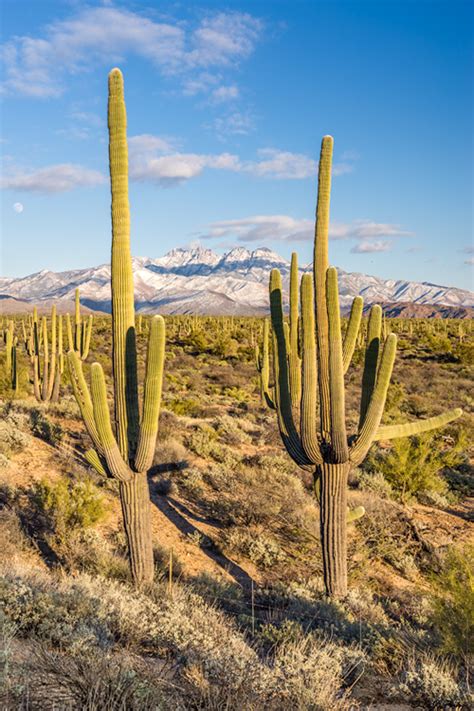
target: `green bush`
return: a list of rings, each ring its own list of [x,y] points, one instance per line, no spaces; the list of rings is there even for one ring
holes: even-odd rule
[[[31,410],[30,416],[32,432],[36,436],[42,439],[53,446],[57,446],[62,440],[64,436],[64,431],[60,425],[51,421],[39,408]]]
[[[38,512],[43,518],[47,528],[59,535],[65,535],[70,529],[85,528],[93,525],[104,517],[106,513],[106,508],[104,496],[90,480],[79,481],[75,484],[64,477],[55,482],[50,482],[44,479],[36,483],[31,493],[31,500],[35,505]]]
[[[462,451],[465,445],[465,437],[462,430],[458,430],[455,436],[446,448],[446,438],[438,433],[425,433],[421,435],[408,438],[402,438],[393,440],[390,450],[377,449],[370,453],[362,468],[370,473],[381,472],[401,501],[405,502],[426,492],[431,492],[442,494],[447,493],[447,484],[440,474],[443,469],[458,466],[463,460]]]
[[[446,554],[441,572],[432,578],[434,590],[432,599],[434,614],[432,619],[433,624],[441,639],[443,651],[460,656],[465,661],[474,655],[474,545],[466,545],[463,550],[450,549]]]

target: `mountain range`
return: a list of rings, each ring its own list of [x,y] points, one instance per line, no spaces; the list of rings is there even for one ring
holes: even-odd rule
[[[199,246],[194,248],[175,248],[161,258],[134,257],[133,262],[136,310],[140,313],[231,315],[262,315],[268,312],[268,281],[270,270],[276,266],[282,272],[284,288],[287,292],[290,262],[264,246],[251,251],[241,247],[234,248],[223,255]],[[361,295],[366,305],[381,303],[393,315],[417,315],[417,309],[431,316],[474,316],[474,294],[469,291],[422,282],[383,279],[358,273],[351,273],[339,270],[340,303],[344,312],[348,310],[355,295]],[[110,312],[111,305],[110,286],[110,264],[85,269],[56,272],[44,270],[23,278],[0,278],[0,303],[4,314],[29,310],[34,303],[43,312],[54,302],[62,313],[71,309],[75,289],[79,286],[82,305],[93,311]],[[302,267],[301,272],[312,269],[310,264]]]

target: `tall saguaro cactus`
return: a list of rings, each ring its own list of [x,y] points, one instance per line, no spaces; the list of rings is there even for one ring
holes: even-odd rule
[[[114,68],[109,75],[108,125],[109,129],[109,153],[112,205],[112,265],[111,269],[114,402],[115,410],[112,423],[108,406],[105,379],[102,367],[98,362],[91,365],[91,387],[89,392],[83,373],[79,353],[74,349],[69,349],[68,360],[74,392],[94,448],[87,453],[88,460],[100,472],[118,479],[125,531],[128,543],[131,574],[136,585],[152,582],[154,569],[151,535],[150,500],[147,475],[153,461],[158,429],[165,349],[165,325],[162,316],[154,316],[150,325],[142,411],[140,420],[137,380],[137,361],[132,263],[130,249],[130,223],[128,193],[128,162],[126,132],[126,116],[122,73]]]
[[[313,468],[315,485],[320,503],[320,530],[323,558],[324,577],[327,594],[334,597],[344,596],[347,591],[347,549],[346,536],[347,512],[347,482],[350,469],[362,462],[373,442],[411,435],[445,425],[461,415],[461,409],[455,409],[433,418],[397,425],[381,426],[381,421],[396,352],[396,335],[391,333],[381,343],[382,311],[379,305],[371,309],[367,331],[365,359],[362,380],[362,392],[358,430],[353,436],[347,436],[345,418],[345,393],[344,376],[350,364],[360,329],[363,304],[361,297],[355,297],[344,339],[341,334],[337,271],[328,265],[328,238],[333,138],[326,135],[322,141],[319,170],[314,253],[313,276],[305,273],[301,280],[301,397],[299,401],[299,418],[295,418],[294,377],[291,360],[292,341],[283,317],[281,275],[277,269],[272,270],[270,278],[270,301],[274,343],[275,402],[280,433],[288,453],[299,466]]]

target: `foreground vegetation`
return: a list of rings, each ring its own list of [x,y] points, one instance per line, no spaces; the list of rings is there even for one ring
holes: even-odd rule
[[[424,708],[468,708],[473,606],[471,509],[472,367],[454,356],[449,360],[432,343],[449,339],[453,351],[458,345],[457,323],[436,323],[429,345],[422,335],[427,325],[416,321],[391,323],[389,328],[399,330],[401,345],[387,402],[386,423],[436,415],[441,408],[461,404],[466,414],[442,432],[404,440],[405,447],[380,442],[349,482],[349,507],[365,506],[366,514],[348,527],[350,594],[342,601],[329,603],[324,595],[318,505],[312,493],[312,478],[290,461],[282,447],[273,412],[261,403],[259,378],[254,365],[254,345],[261,336],[262,322],[255,319],[167,318],[166,369],[156,455],[149,476],[152,504],[151,522],[155,572],[154,583],[137,593],[130,578],[116,483],[97,474],[84,458],[89,444],[66,372],[59,404],[36,403],[28,376],[29,356],[19,352],[20,387],[13,393],[4,377],[0,432],[2,573],[0,599],[3,633],[3,705],[7,708],[156,708],[341,709],[380,703],[403,703]],[[103,364],[107,381],[111,382],[109,317],[96,317],[91,342],[92,357]],[[349,397],[346,402],[348,422],[357,423],[363,349],[357,349],[347,376]],[[144,316],[137,342],[139,376],[143,374],[149,318]],[[90,367],[87,360],[83,367],[88,380]]]

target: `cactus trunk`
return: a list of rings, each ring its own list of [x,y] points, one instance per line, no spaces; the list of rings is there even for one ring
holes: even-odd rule
[[[326,590],[330,596],[336,598],[345,596],[347,592],[347,541],[346,530],[347,508],[347,483],[350,467],[349,463],[337,464],[324,463],[316,468],[320,484],[320,531],[323,561],[323,571]]]
[[[146,472],[134,474],[130,481],[120,482],[120,496],[124,526],[128,544],[130,567],[133,580],[136,585],[152,582],[154,573],[154,565],[151,532],[151,519],[149,490]]]

